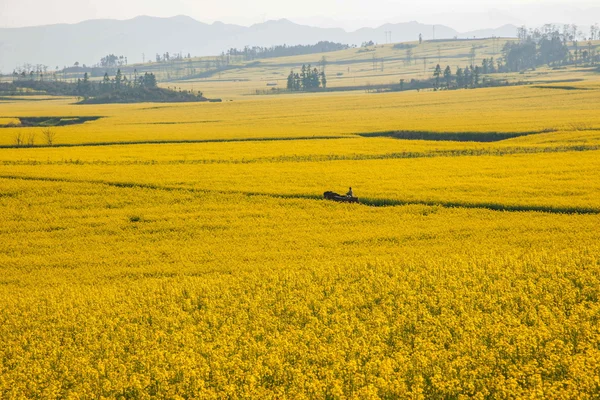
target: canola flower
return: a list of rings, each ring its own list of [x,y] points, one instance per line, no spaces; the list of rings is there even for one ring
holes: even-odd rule
[[[598,216],[517,213],[416,206],[377,209],[312,200],[202,194],[89,184],[1,180],[4,195],[0,197],[2,236],[0,254],[3,276],[0,288],[0,392],[4,398],[39,397],[90,397],[119,398],[177,397],[216,398],[231,397],[278,398],[585,397],[597,392],[600,332],[597,325],[599,276]]]
[[[469,90],[465,91],[393,93],[368,96],[363,93],[305,96],[280,96],[222,103],[144,104],[83,106],[72,104],[73,99],[38,102],[20,102],[1,104],[0,117],[51,116],[71,117],[84,116],[102,116],[99,120],[77,125],[57,127],[55,144],[212,140],[253,139],[312,137],[331,137],[394,131],[417,131],[445,133],[520,133],[600,127],[598,88],[591,86],[585,90],[574,91],[518,87]],[[14,136],[20,132],[24,134],[31,132],[30,128],[0,129],[0,145],[7,146],[14,144]],[[42,138],[38,137],[37,144],[43,144]]]
[[[484,207],[520,210],[544,210],[562,212],[600,212],[600,182],[597,178],[600,168],[599,150],[580,152],[566,152],[543,154],[523,154],[500,156],[477,156],[368,160],[321,161],[311,162],[218,163],[132,164],[127,165],[94,163],[20,164],[0,165],[0,176],[5,177],[98,182],[131,185],[145,185],[168,190],[188,190],[298,197],[320,198],[324,191],[352,185],[365,203],[376,205],[410,203]]]
[[[22,115],[105,116],[82,125],[56,128],[56,145],[118,142],[124,145],[0,149],[0,398],[270,398],[274,399],[589,398],[600,392],[600,227],[597,86],[584,81],[587,90],[571,91],[520,88],[415,94],[307,96],[200,105],[137,105],[73,106],[66,101],[2,103],[0,122]],[[355,133],[400,130],[471,133],[484,136],[499,132],[525,132],[558,129],[491,143],[411,141],[377,137],[356,137]],[[321,199],[323,190],[340,190],[352,185],[363,204],[339,204]],[[218,142],[189,144],[125,144],[133,141],[222,140]],[[0,128],[0,144],[10,144],[14,132],[32,132],[31,128]],[[300,139],[232,142],[223,139]]]

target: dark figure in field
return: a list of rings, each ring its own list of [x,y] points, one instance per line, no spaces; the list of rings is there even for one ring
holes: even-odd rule
[[[346,195],[348,197],[354,197],[352,188],[350,186],[349,190]]]
[[[333,200],[337,198],[342,197],[340,194],[330,191],[328,191],[324,193],[324,198],[329,200]]]
[[[337,202],[354,203],[359,203],[358,198],[351,196],[352,192],[350,187],[350,189],[349,194],[343,195],[330,191],[325,192],[324,194],[324,198],[328,200],[339,201]]]

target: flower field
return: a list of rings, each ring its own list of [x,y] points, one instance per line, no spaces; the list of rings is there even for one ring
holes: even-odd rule
[[[72,100],[0,102],[2,109],[0,118],[55,116],[67,117],[98,116],[103,118],[86,124],[57,127],[55,145],[107,143],[250,140],[289,138],[334,137],[395,131],[447,133],[480,133],[485,141],[485,134],[504,133],[518,135],[548,131],[576,131],[600,128],[600,116],[598,112],[600,87],[592,80],[581,90],[564,90],[542,89],[529,86],[486,89],[437,92],[374,94],[357,93],[313,95],[256,97],[251,100],[203,104],[146,104],[85,106],[72,104]],[[27,128],[0,129],[0,146],[13,146],[16,133],[27,135],[32,131]],[[40,132],[35,132],[37,136],[34,144],[43,145],[44,140]]]
[[[600,391],[600,122],[598,88],[592,80],[585,90],[562,91],[520,87],[427,93],[318,95],[256,99],[212,104],[75,106],[65,100],[0,102],[0,121],[29,116],[104,116],[81,125],[55,127],[55,145],[43,146],[41,128],[0,128],[0,204],[0,398],[213,399],[231,398],[324,399],[594,398]],[[503,141],[410,140],[359,134],[392,132],[489,135],[501,133],[519,134]],[[363,204],[341,204],[320,199],[325,190],[345,191],[350,185]],[[12,147],[14,134],[37,133],[35,147]]]

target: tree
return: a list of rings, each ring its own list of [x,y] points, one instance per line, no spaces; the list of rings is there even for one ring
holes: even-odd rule
[[[520,26],[522,27],[517,28],[517,37],[521,43],[526,40],[527,40],[528,32],[526,27],[524,26]]]
[[[404,89],[404,85],[405,79],[400,79],[400,90],[403,91]]]
[[[311,88],[319,88],[321,83],[320,74],[317,68],[314,68],[313,71],[311,79]]]
[[[113,68],[122,65],[124,57],[122,56],[117,56],[113,54],[110,54],[100,59],[100,66],[104,68]]]
[[[435,83],[435,90],[438,90],[440,86],[440,76],[442,75],[442,71],[440,66],[438,63],[434,71]]]
[[[83,81],[81,83],[80,89],[81,95],[82,95],[87,98],[90,94],[92,90],[91,82],[90,82],[88,73],[86,72],[84,75]]]
[[[590,27],[590,35],[591,35],[590,39],[593,40],[598,40],[596,39],[600,38],[600,29],[597,23],[596,23]]]
[[[452,77],[452,73],[450,67],[448,65],[444,71],[444,76],[446,83],[446,88],[449,89],[451,84]]]
[[[56,132],[50,128],[45,128],[42,130],[42,134],[44,138],[47,145],[49,146],[53,146],[55,139],[56,136]]]
[[[481,71],[480,67],[478,66],[476,66],[474,70],[472,75],[473,77],[473,83],[475,87],[479,86],[479,82]]]
[[[483,74],[487,74],[488,72],[488,59],[486,58],[485,57],[482,61],[482,70]]]
[[[456,81],[457,87],[464,87],[464,76],[462,68],[458,67],[457,66],[456,75]]]
[[[289,90],[293,90],[295,89],[294,80],[294,72],[295,71],[291,70],[289,76],[288,74],[287,83],[287,89]]]
[[[419,44],[422,44],[422,34],[419,34]]]
[[[508,71],[517,72],[527,69],[536,67],[536,60],[537,50],[535,42],[532,40],[528,40],[521,43],[507,42],[502,50]]]
[[[321,70],[324,74],[326,68],[327,62],[327,60],[325,56],[323,56],[320,61],[319,63],[321,68]]]
[[[308,76],[306,64],[305,66],[303,63],[301,70],[301,75],[300,73],[301,81],[301,85],[303,89],[306,89],[308,85]],[[309,67],[308,69],[310,69],[310,65]]]
[[[324,71],[322,72],[321,73],[321,83],[323,88],[326,88],[327,86],[327,79]]]
[[[568,57],[568,49],[559,36],[558,32],[556,32],[551,36],[542,38],[539,43],[539,53],[537,63],[540,64],[554,65],[562,63]]]
[[[115,86],[116,90],[120,90],[123,80],[123,76],[120,69],[119,68],[115,77]]]
[[[488,62],[488,72],[491,73],[495,73],[497,72],[496,65],[495,60],[494,62],[494,57],[491,57]]]
[[[471,70],[469,66],[466,66],[464,70],[464,87],[465,89],[472,85],[472,75]]]
[[[157,83],[155,75],[152,73],[144,73],[146,74],[142,77],[139,78],[142,79],[142,84],[141,86],[146,89],[153,89],[157,88]]]

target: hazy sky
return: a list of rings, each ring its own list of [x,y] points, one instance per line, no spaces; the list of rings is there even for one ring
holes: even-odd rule
[[[177,15],[187,15],[204,22],[220,21],[248,25],[270,19],[286,18],[296,22],[328,27],[337,26],[351,30],[364,26],[376,26],[388,22],[401,22],[416,20],[420,22],[446,24],[460,31],[497,26],[508,23],[535,25],[547,22],[589,24],[600,21],[599,1],[577,0],[564,1],[550,0],[415,0],[409,1],[387,0],[304,0],[298,1],[266,0],[74,0],[0,0],[0,27],[14,27],[61,23],[74,23],[89,19],[105,18],[126,19],[141,15],[165,17]]]

